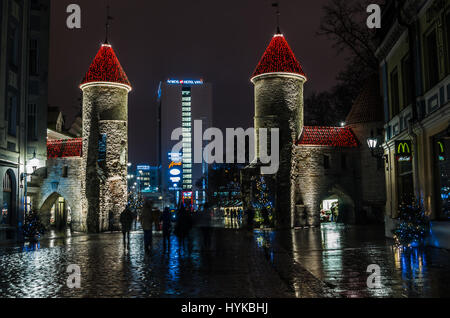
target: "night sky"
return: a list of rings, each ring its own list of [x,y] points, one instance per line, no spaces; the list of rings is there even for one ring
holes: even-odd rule
[[[214,85],[214,125],[220,128],[253,126],[253,86],[249,79],[276,29],[275,9],[271,6],[272,0],[183,0],[158,1],[128,0],[109,0],[113,18],[110,34],[110,41],[133,87],[129,97],[129,160],[134,163],[156,163],[155,145],[156,141],[156,92],[159,81],[171,78],[201,78]],[[105,37],[106,0],[51,0],[51,25],[49,105],[60,107],[66,117],[67,127],[71,124],[79,108],[81,93],[78,86]],[[336,55],[330,40],[316,35],[323,14],[322,6],[330,0],[301,1],[297,0],[283,0],[281,4],[281,29],[308,77],[305,94],[330,89],[335,83],[335,76],[345,64],[343,55]],[[72,3],[80,4],[82,12],[82,28],[71,30],[66,27],[66,7]]]

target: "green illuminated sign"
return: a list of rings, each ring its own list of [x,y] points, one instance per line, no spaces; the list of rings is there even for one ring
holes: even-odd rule
[[[403,156],[410,156],[412,152],[412,148],[411,141],[405,140],[403,141],[397,141],[396,144],[396,155]]]

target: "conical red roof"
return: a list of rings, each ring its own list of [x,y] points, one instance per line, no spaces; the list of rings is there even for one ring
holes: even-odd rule
[[[109,44],[103,44],[92,62],[88,71],[84,77],[81,83],[81,87],[86,84],[90,83],[99,82],[108,82],[122,84],[129,87],[131,91],[131,85],[117,57],[112,48]]]
[[[282,34],[275,34],[261,59],[253,74],[252,78],[262,74],[279,72],[286,73],[292,73],[300,75],[306,78],[306,76],[302,69],[301,65],[300,65],[286,40]]]

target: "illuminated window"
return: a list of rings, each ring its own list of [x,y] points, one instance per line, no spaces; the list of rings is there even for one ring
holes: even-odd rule
[[[187,106],[191,106],[191,102],[182,102],[182,106],[184,107]]]
[[[183,122],[182,125],[184,127],[191,127],[191,123],[189,122]]]
[[[191,101],[191,97],[182,97],[182,101],[185,102],[190,102]]]
[[[184,112],[187,111],[185,112],[190,112],[191,111],[191,107],[182,107],[182,111]]]
[[[191,118],[189,117],[183,117],[182,120],[184,122],[190,122],[191,120]]]
[[[189,117],[190,119],[191,113],[189,112],[183,112],[182,115],[184,117]]]

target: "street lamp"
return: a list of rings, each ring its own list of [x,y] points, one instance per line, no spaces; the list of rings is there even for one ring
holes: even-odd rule
[[[388,156],[383,154],[385,153],[384,152],[378,141],[378,137],[374,137],[374,134],[372,129],[371,134],[372,135],[368,138],[367,139],[367,144],[371,152],[372,157],[380,159],[383,157],[387,165],[388,163]]]

